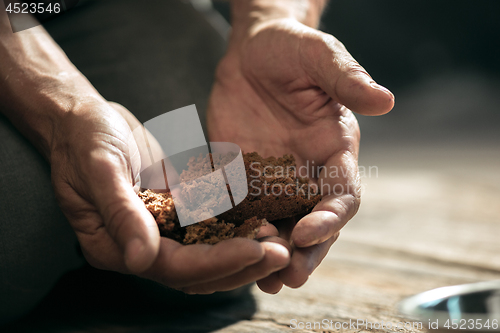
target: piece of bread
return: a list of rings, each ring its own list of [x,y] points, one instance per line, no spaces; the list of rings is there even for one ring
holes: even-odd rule
[[[183,241],[185,231],[180,226],[176,211],[175,212],[174,202],[170,192],[164,193],[156,193],[149,190],[139,193],[139,196],[143,201],[146,207],[154,217],[159,229],[161,235],[173,239],[182,243]]]
[[[258,232],[261,226],[268,222],[264,219],[258,219],[255,217],[248,219],[237,226],[233,223],[227,223],[220,221],[215,217],[183,228],[180,225],[175,209],[173,200],[170,193],[157,193],[147,190],[138,194],[157,222],[161,235],[175,240],[184,244],[215,244],[223,240],[238,237],[254,239]]]
[[[188,169],[181,173],[180,179],[187,184],[182,186],[182,201],[185,206],[174,207],[174,202],[170,193],[155,193],[149,190],[139,193],[140,197],[157,222],[161,235],[175,240],[185,244],[215,244],[223,240],[238,237],[255,238],[261,226],[271,221],[307,214],[321,199],[321,195],[315,193],[308,184],[308,179],[295,177],[295,161],[292,155],[285,155],[277,159],[273,157],[263,158],[254,152],[243,154],[244,164],[248,182],[248,194],[242,202],[232,209],[218,216],[188,226],[184,228],[180,226],[176,210],[189,208],[189,213],[195,217],[211,211],[210,203],[214,207],[220,204],[223,197],[217,193],[213,193],[207,182],[197,181],[200,176],[205,176],[213,172],[212,165],[217,169],[233,160],[236,155],[232,153],[224,155],[209,155],[191,159],[188,164]],[[208,206],[199,209],[196,202],[209,202]],[[230,193],[243,190],[226,186]],[[190,202],[194,203],[192,207],[188,207]],[[214,180],[215,184],[221,180]]]
[[[229,221],[243,221],[252,217],[265,218],[269,221],[273,221],[308,214],[321,199],[321,197],[308,183],[308,179],[304,178],[296,177],[295,172],[296,166],[294,157],[291,155],[285,155],[279,158],[271,157],[267,158],[263,158],[255,152],[251,153],[247,153],[243,155],[248,184],[248,194],[244,200],[234,208],[220,215],[220,218]]]

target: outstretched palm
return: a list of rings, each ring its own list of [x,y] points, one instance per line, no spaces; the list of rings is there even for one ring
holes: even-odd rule
[[[363,114],[384,114],[393,107],[393,96],[383,88],[378,86],[335,38],[305,26],[293,20],[283,19],[264,26],[254,28],[243,41],[231,44],[228,53],[219,66],[209,106],[208,119],[209,136],[212,141],[226,141],[238,143],[244,151],[257,151],[263,156],[293,154],[298,166],[324,166],[319,177],[309,171],[322,190],[324,198],[310,214],[296,224],[290,238],[297,247],[289,267],[259,285],[267,291],[280,287],[277,279],[292,287],[302,285],[327,252],[342,227],[355,213],[359,205],[357,158],[360,135],[357,121],[348,107]]]

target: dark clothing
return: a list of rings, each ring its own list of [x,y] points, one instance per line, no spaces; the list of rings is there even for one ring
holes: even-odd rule
[[[142,122],[168,111],[195,103],[204,124],[204,115],[216,65],[225,48],[225,41],[189,3],[174,0],[162,1],[101,0],[97,1],[87,1],[58,18],[46,23],[45,27],[66,53],[69,58],[107,100],[118,102],[130,110]],[[0,114],[0,186],[1,190],[0,215],[0,325],[23,315],[38,304],[63,274],[84,264],[84,259],[79,253],[75,235],[56,203],[50,180],[50,167],[27,140]]]

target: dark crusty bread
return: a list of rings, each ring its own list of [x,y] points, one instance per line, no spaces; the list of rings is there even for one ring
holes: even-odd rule
[[[295,161],[292,155],[285,155],[277,159],[273,157],[263,158],[254,152],[243,154],[244,164],[248,182],[248,193],[245,199],[234,208],[216,217],[181,228],[172,197],[170,193],[155,193],[149,190],[139,193],[140,197],[157,222],[161,235],[175,240],[185,244],[215,244],[223,240],[238,237],[255,238],[261,226],[271,221],[308,214],[320,199],[321,195],[317,194],[309,187],[307,179],[295,176]],[[181,181],[190,183],[182,186],[182,201],[185,206],[192,202],[200,202],[200,198],[192,197],[202,195],[205,201],[212,202],[214,206],[220,204],[219,194],[210,192],[207,187],[206,191],[200,191],[206,184],[195,179],[212,173],[212,164],[217,169],[233,160],[236,154],[231,153],[224,155],[209,155],[191,159],[188,164],[188,169],[182,172],[180,176]],[[231,188],[227,186],[230,193],[244,190],[240,188]],[[197,213],[196,206],[192,213]],[[176,207],[181,210],[185,207]],[[191,191],[196,187],[197,191]]]
[[[218,221],[217,218],[212,218],[196,224],[191,225],[186,227],[186,233],[183,244],[215,244],[223,240],[239,237],[254,239],[259,231],[261,226],[268,222],[264,219],[258,219],[254,217],[245,221],[241,225],[236,226],[232,223],[226,223],[223,221]]]
[[[255,217],[248,219],[238,226],[233,223],[226,223],[215,218],[213,218],[188,226],[184,228],[180,227],[179,221],[175,209],[173,200],[170,193],[157,193],[147,190],[138,194],[157,222],[161,235],[175,240],[184,244],[215,244],[223,240],[238,237],[254,239],[261,226],[268,222],[264,219],[258,219]]]
[[[139,193],[139,196],[143,201],[148,209],[155,219],[162,236],[170,238],[180,242],[183,242],[183,234],[184,232],[180,226],[174,205],[174,202],[170,193],[157,193],[148,190]]]
[[[296,166],[294,157],[291,155],[285,155],[279,158],[272,157],[263,158],[255,152],[244,154],[244,162],[247,175],[248,185],[248,194],[242,202],[234,208],[220,215],[220,218],[229,221],[243,221],[254,216],[272,221],[302,215],[309,213],[312,209],[321,199],[321,195],[318,195],[308,184],[308,178],[295,177],[295,170]]]

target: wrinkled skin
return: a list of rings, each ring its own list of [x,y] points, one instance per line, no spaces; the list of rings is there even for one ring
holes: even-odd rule
[[[280,230],[270,227],[260,235],[280,236],[294,247],[290,265],[258,282],[262,290],[271,293],[279,292],[283,284],[292,287],[300,287],[324,257],[338,236],[340,230],[356,213],[360,203],[359,180],[357,165],[360,131],[352,110],[365,115],[377,115],[389,112],[393,106],[394,97],[388,90],[377,85],[366,72],[349,54],[341,43],[332,36],[323,33],[290,19],[282,19],[256,26],[243,40],[230,46],[228,53],[219,66],[210,102],[208,117],[209,134],[211,141],[225,141],[238,143],[245,152],[257,151],[264,156],[279,156],[292,153],[296,159],[298,166],[325,166],[320,175],[310,178],[322,189],[323,199],[311,213],[297,222],[291,220],[279,222]],[[338,176],[327,170],[341,170]],[[312,176],[310,167],[307,173],[300,176]]]

